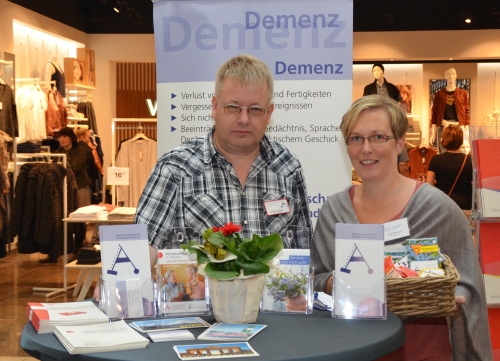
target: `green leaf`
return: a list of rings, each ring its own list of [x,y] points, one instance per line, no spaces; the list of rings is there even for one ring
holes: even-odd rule
[[[260,237],[254,234],[252,237],[252,241],[242,244],[241,249],[241,254],[245,261],[256,261],[267,262],[273,259],[279,252],[283,247],[283,243],[281,238],[278,234],[274,234],[264,237]]]
[[[266,274],[268,273],[270,269],[268,265],[262,262],[254,262],[248,263],[242,262],[238,260],[239,261],[235,261],[235,266],[243,270],[244,275],[262,274]]]
[[[187,249],[191,254],[194,253],[197,255],[197,261],[199,264],[209,262],[210,260],[208,256],[207,256],[205,252],[198,248],[194,248],[193,246],[196,245],[200,245],[195,241],[189,241],[187,245],[185,244],[180,245],[182,249],[186,250]]]
[[[208,239],[210,243],[217,246],[226,245],[228,242],[227,237],[223,235],[224,234],[220,231],[213,233]]]
[[[227,263],[209,263],[206,265],[204,270],[207,275],[215,279],[226,279],[239,276],[239,272],[236,271],[232,269],[226,270],[228,269],[224,269],[229,265],[226,264],[230,262],[225,262]]]

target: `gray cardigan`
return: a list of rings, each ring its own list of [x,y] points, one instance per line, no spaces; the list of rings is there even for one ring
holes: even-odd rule
[[[454,361],[467,360],[487,361],[492,359],[487,313],[484,290],[484,283],[474,247],[469,224],[463,213],[454,201],[441,191],[427,184],[423,184],[413,195],[402,214],[402,218],[407,217],[411,236],[386,242],[386,244],[400,243],[407,238],[438,237],[441,252],[448,255],[456,267],[461,277],[455,293],[466,298],[466,304],[461,307],[459,313],[451,318],[451,330]],[[336,222],[354,224],[359,222],[354,211],[349,194],[350,186],[343,191],[329,197],[322,207],[315,229],[311,249],[312,264],[315,268],[315,290],[324,291],[330,272],[335,269],[335,226]]]

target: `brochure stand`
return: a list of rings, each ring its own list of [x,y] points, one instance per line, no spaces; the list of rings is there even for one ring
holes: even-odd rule
[[[313,282],[314,278],[314,267],[308,267],[308,271],[304,273],[290,273],[285,270],[280,271],[279,274],[267,275],[266,280],[266,285],[263,294],[260,311],[264,312],[273,312],[296,313],[312,314],[313,310],[314,302]],[[296,296],[284,296],[284,291],[279,291],[279,287],[284,288],[289,287],[300,291],[296,292]]]
[[[263,312],[271,312],[300,313],[311,314],[313,310],[314,298],[313,290],[314,268],[310,266],[310,249],[283,249],[274,260],[274,264],[271,270],[266,276],[266,281],[260,309]]]
[[[210,305],[208,280],[197,271],[199,266],[196,260],[196,255],[191,255],[188,251],[181,249],[181,245],[191,241],[195,241],[200,244],[201,234],[192,228],[186,227],[184,228],[174,228],[168,231],[166,237],[163,241],[163,249],[158,250],[158,258],[156,268],[157,289],[155,291],[157,311],[157,317],[204,315],[210,315]]]
[[[155,308],[154,299],[148,299],[143,295],[153,294],[154,281],[152,277],[141,284],[141,279],[127,279],[120,281],[115,284],[103,280],[102,275],[99,276],[100,294],[99,308],[112,320],[151,317],[155,317]]]
[[[332,310],[332,317],[348,319],[387,319],[387,306],[385,287],[386,283],[383,260],[384,250],[384,224],[348,224],[336,223],[335,261],[336,266],[333,287],[334,306]]]
[[[101,248],[102,272],[100,284],[101,294],[101,300],[100,305],[105,313],[112,319],[121,318],[137,318],[155,315],[154,300],[154,282],[151,274],[147,227],[143,224],[132,224],[130,225],[100,226],[99,230],[101,241]]]

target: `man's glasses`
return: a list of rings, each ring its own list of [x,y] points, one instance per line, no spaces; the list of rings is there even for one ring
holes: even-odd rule
[[[223,108],[225,114],[233,116],[239,115],[241,113],[242,109],[246,109],[248,113],[249,116],[255,118],[263,117],[269,109],[269,108],[260,107],[260,106],[241,107],[237,105],[233,104],[223,104],[218,100],[219,105]]]
[[[355,136],[348,137],[346,140],[346,144],[350,146],[359,146],[363,144],[365,139],[366,139],[372,144],[382,144],[387,142],[391,139],[395,139],[395,137],[394,136],[390,136],[379,134],[367,137]]]

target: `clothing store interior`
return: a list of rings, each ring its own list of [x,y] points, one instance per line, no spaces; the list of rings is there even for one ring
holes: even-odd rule
[[[278,198],[265,198],[253,207],[265,209],[266,216],[279,218],[280,228],[264,219],[268,233],[282,233],[284,248],[310,248],[311,265],[315,267],[314,291],[330,294],[337,286],[331,271],[336,272],[327,235],[335,238],[335,219],[325,226],[327,216],[337,217],[336,207],[352,207],[357,218],[340,217],[339,223],[386,224],[401,217],[413,205],[416,212],[434,214],[445,224],[449,215],[441,217],[437,203],[449,201],[465,230],[470,258],[453,249],[448,255],[461,274],[453,299],[454,312],[437,317],[451,350],[438,360],[500,360],[500,168],[497,155],[500,148],[500,1],[496,0],[465,1],[374,2],[366,0],[318,0],[319,5],[338,2],[342,13],[353,14],[349,21],[352,59],[342,81],[334,79],[335,85],[314,85],[305,91],[293,84],[288,91],[284,80],[300,79],[277,77],[278,68],[268,64],[275,81],[269,104],[239,102],[237,96],[224,97],[224,92],[211,84],[221,63],[243,53],[268,61],[261,49],[220,52],[215,62],[186,56],[187,82],[161,62],[157,46],[168,43],[156,34],[156,12],[170,9],[166,3],[220,5],[221,1],[81,0],[0,0],[0,185],[2,189],[0,205],[0,361],[44,359],[42,354],[23,348],[26,329],[31,326],[27,311],[27,303],[63,303],[96,299],[101,273],[100,227],[146,223],[150,233],[162,227],[149,216],[169,211],[160,198],[172,191],[166,182],[164,194],[152,188],[174,157],[159,159],[172,149],[201,139],[197,146],[211,147],[237,176],[227,181],[250,185],[253,166],[281,143],[300,169],[289,188],[304,187],[288,205],[277,205]],[[410,197],[427,189],[429,206],[421,209],[410,200],[396,218],[371,217],[359,202],[367,200],[379,161],[369,157],[355,164],[355,151],[365,154],[397,143],[394,159],[399,184],[413,180]],[[236,118],[254,119],[269,116],[251,163],[238,167],[230,160],[233,142],[222,143],[216,115]],[[364,114],[375,114],[386,105],[364,109],[347,125],[351,104],[364,97],[391,99],[406,123],[400,137],[389,109],[389,134],[359,128]],[[242,236],[247,220],[242,216],[234,220],[212,214],[211,205],[220,205],[216,198],[203,208],[193,200],[192,209],[172,217],[171,227],[194,227],[198,210],[213,222],[223,220],[222,224],[203,224],[207,227],[223,227],[225,223],[243,224]],[[456,330],[459,323],[479,322],[488,333],[486,342],[464,341]],[[396,314],[407,338],[415,335],[406,326],[434,318],[420,315],[407,320],[388,306],[386,313]],[[286,226],[306,226],[306,243],[289,243]],[[210,181],[202,177],[199,186],[184,180],[183,189],[191,187],[192,198],[200,197]],[[481,309],[485,316],[453,322],[466,307]],[[196,167],[199,159],[194,155],[178,166],[186,175]],[[383,360],[423,360],[392,354],[400,345],[376,358]],[[161,249],[161,232],[149,236],[149,251]],[[428,239],[439,235],[410,230],[411,238]],[[177,114],[169,102],[176,96],[185,102]],[[167,278],[173,271],[161,273],[151,257],[154,275]],[[206,62],[210,79],[200,72],[191,70]],[[425,218],[417,220],[414,213],[407,220],[425,228]],[[255,6],[277,14],[277,10],[256,0]],[[480,281],[476,283],[468,271],[477,268]],[[164,87],[169,82],[183,90]],[[218,17],[207,13],[207,22]],[[197,11],[185,6],[186,14]],[[241,177],[241,167],[250,172]],[[444,251],[448,242],[438,242]],[[312,118],[321,118],[314,127]],[[321,219],[321,206],[327,210]],[[221,83],[229,89],[231,81]],[[286,0],[273,0],[272,5]]]

